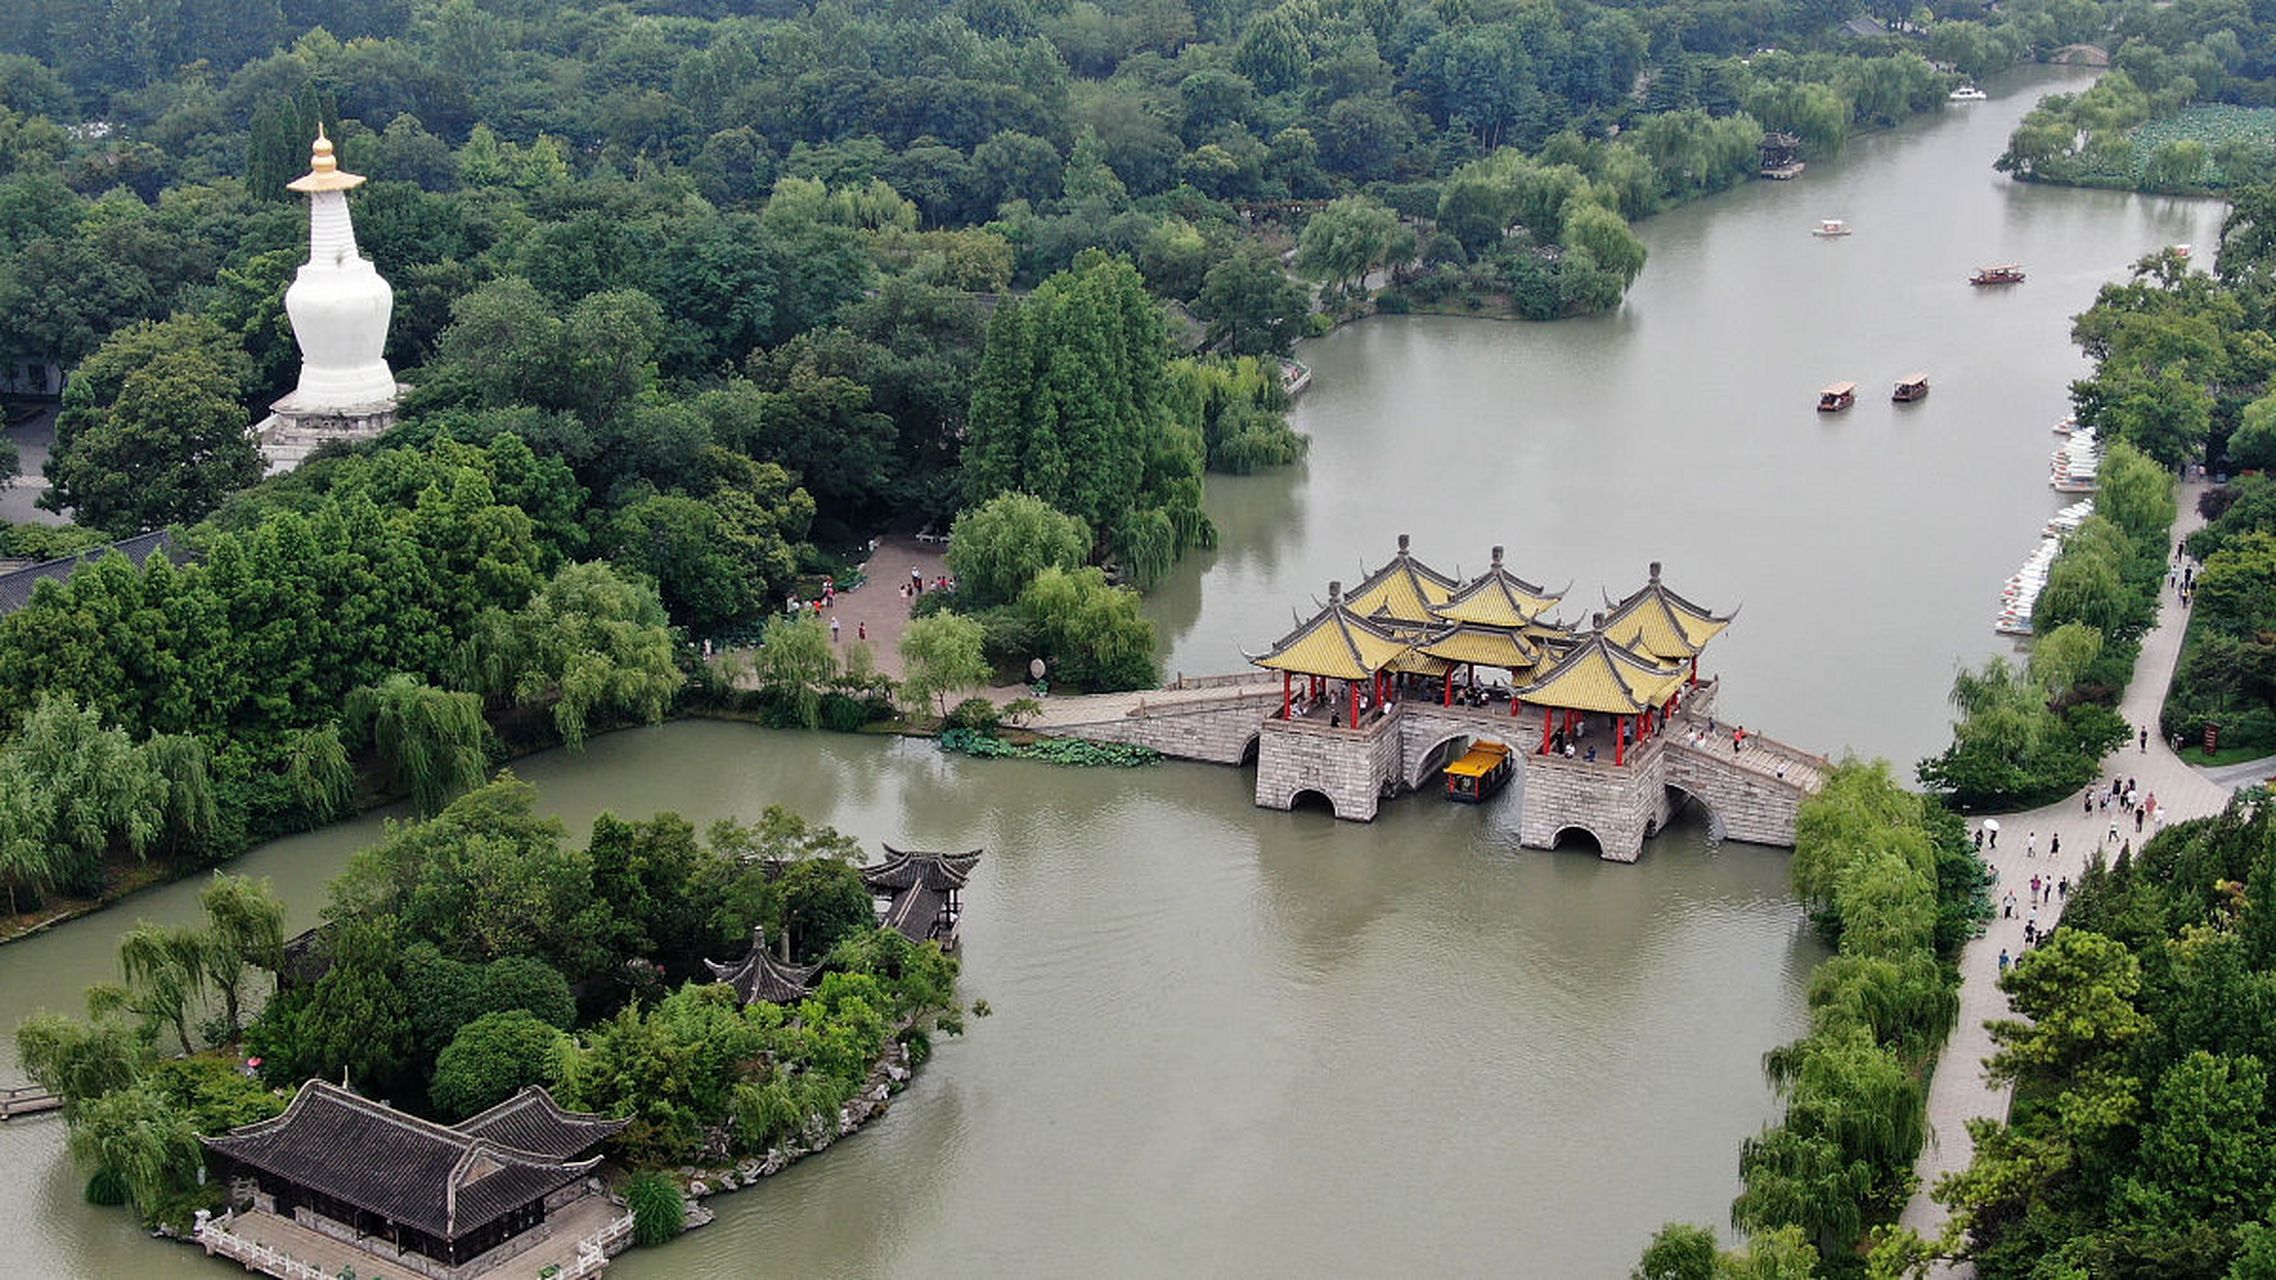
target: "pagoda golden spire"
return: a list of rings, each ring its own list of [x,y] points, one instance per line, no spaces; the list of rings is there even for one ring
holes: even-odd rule
[[[351,174],[340,170],[334,155],[334,147],[326,135],[323,125],[319,122],[318,135],[312,146],[311,172],[287,184],[287,189],[304,193],[333,192],[353,189],[367,181],[363,176]]]

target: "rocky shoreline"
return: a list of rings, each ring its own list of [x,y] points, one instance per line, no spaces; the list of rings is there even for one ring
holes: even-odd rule
[[[778,1173],[802,1159],[827,1149],[841,1138],[849,1136],[890,1109],[890,1100],[914,1078],[907,1045],[898,1038],[891,1040],[870,1071],[859,1091],[841,1108],[834,1132],[826,1127],[803,1142],[770,1148],[763,1159],[747,1157],[733,1164],[682,1165],[674,1171],[687,1198],[687,1231],[708,1224],[715,1215],[702,1202],[715,1196],[741,1190]],[[723,1127],[714,1133],[714,1146],[724,1152],[728,1134]]]

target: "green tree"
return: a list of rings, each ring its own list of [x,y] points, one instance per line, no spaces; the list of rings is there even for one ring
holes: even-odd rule
[[[1309,221],[1298,239],[1297,268],[1342,288],[1351,288],[1371,271],[1411,255],[1414,246],[1412,233],[1402,227],[1396,214],[1387,207],[1365,196],[1348,196],[1336,200]]]
[[[223,1002],[223,1015],[228,1037],[234,1040],[242,1028],[241,1010],[242,992],[247,969],[260,968],[273,974],[282,968],[284,906],[266,878],[257,881],[244,876],[217,874],[198,896],[208,922],[204,934],[203,970]]]
[[[1039,498],[1023,493],[1003,493],[959,515],[952,527],[947,563],[957,581],[959,595],[981,606],[1006,603],[1017,599],[1040,572],[1051,567],[1072,571],[1083,565],[1093,545],[1091,532],[1081,519],[1061,513]]]
[[[482,717],[479,696],[434,688],[412,675],[396,672],[377,685],[356,690],[348,700],[348,718],[360,736],[367,734],[422,813],[436,813],[455,796],[479,786],[488,770],[488,727]]]
[[[1244,244],[1209,267],[1194,305],[1195,313],[1207,323],[1209,341],[1236,355],[1286,355],[1295,339],[1304,335],[1310,300],[1306,290],[1287,276],[1270,252]]]
[[[1019,598],[1020,608],[1034,620],[1060,679],[1078,687],[1100,690],[1151,688],[1159,683],[1159,672],[1154,660],[1155,636],[1151,622],[1143,616],[1136,592],[1108,585],[1098,568],[1082,568],[1071,572],[1054,564],[1038,573]]]
[[[449,1121],[461,1120],[505,1100],[527,1085],[552,1086],[558,1082],[565,1036],[558,1030],[525,1011],[487,1013],[463,1026],[437,1057],[428,1095],[438,1113]]]
[[[153,1218],[169,1196],[192,1183],[203,1164],[203,1149],[187,1117],[152,1088],[138,1084],[92,1099],[71,1126],[69,1145],[73,1156],[111,1174],[126,1190],[135,1208],[146,1218]]]
[[[168,1024],[175,1030],[184,1055],[195,1052],[188,1024],[192,1004],[202,995],[206,984],[207,939],[200,931],[189,928],[168,928],[140,920],[120,941],[119,957],[129,996],[129,1009],[151,1022]]]
[[[571,751],[579,751],[596,716],[622,716],[657,723],[684,680],[676,665],[664,609],[652,589],[619,573],[607,563],[564,564],[519,611],[489,610],[478,620],[468,648],[478,686],[497,694],[510,692],[520,706],[549,708],[553,725]]]
[[[229,493],[261,478],[261,458],[247,430],[248,417],[238,402],[241,387],[231,370],[196,348],[163,351],[123,379],[116,397],[93,423],[67,436],[61,431],[45,469],[52,486],[39,502],[50,511],[72,511],[81,522],[122,534],[197,520],[208,513]]]
[[[1990,1026],[1999,1050],[1986,1062],[1987,1072],[1994,1080],[2058,1080],[2090,1059],[2127,1045],[2150,1029],[2134,1002],[2141,989],[2140,963],[2121,944],[2091,932],[2067,928],[2055,931],[2046,944],[2027,953],[1999,982],[2017,1013],[2030,1021],[2000,1020]]]
[[[911,620],[898,645],[906,673],[901,689],[913,708],[920,711],[936,705],[939,714],[945,717],[947,695],[983,685],[990,671],[983,655],[984,630],[977,621],[948,610]]]
[[[98,715],[57,697],[42,697],[25,720],[15,740],[0,749],[0,867],[6,870],[12,910],[17,888],[56,889],[89,897],[102,889],[105,857],[115,849],[143,850],[161,833],[164,816],[163,782],[121,730],[104,728]]]
[[[63,1100],[65,1119],[75,1119],[91,1102],[135,1084],[154,1059],[150,1036],[117,1016],[100,1015],[87,1022],[47,1012],[28,1017],[17,1028],[15,1038],[18,1057],[28,1077]]]
[[[645,1247],[667,1243],[681,1233],[685,1224],[684,1198],[679,1187],[661,1170],[646,1170],[633,1175],[624,1186],[625,1202],[633,1213],[635,1242]]]
[[[820,724],[821,693],[838,668],[829,635],[818,618],[803,612],[795,615],[777,616],[768,620],[754,663],[755,673],[770,696],[778,700],[792,724],[808,729]]]

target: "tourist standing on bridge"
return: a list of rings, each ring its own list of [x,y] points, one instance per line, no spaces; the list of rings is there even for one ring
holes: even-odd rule
[[[2036,831],[2034,829],[2027,832],[2026,845],[2026,854],[2027,858],[2035,857],[2036,847]]]

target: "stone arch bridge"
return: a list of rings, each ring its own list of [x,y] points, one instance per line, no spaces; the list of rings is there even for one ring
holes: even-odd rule
[[[1623,763],[1533,753],[1538,726],[1501,708],[1448,707],[1425,701],[1399,702],[1354,729],[1278,719],[1282,686],[1269,672],[1181,680],[1162,690],[1050,699],[1034,730],[1043,735],[1144,745],[1176,758],[1232,765],[1257,763],[1256,804],[1286,811],[1308,794],[1325,801],[1339,819],[1372,821],[1381,800],[1425,787],[1439,768],[1477,739],[1501,739],[1517,749],[1521,844],[1552,849],[1577,832],[1589,836],[1609,860],[1634,861],[1647,838],[1663,827],[1687,802],[1700,805],[1717,837],[1791,847],[1799,802],[1821,786],[1827,760],[1754,734],[1734,753],[1727,737],[1708,736],[1697,746],[1689,738],[1712,714],[1716,684],[1705,681],[1691,692],[1666,731],[1629,750]]]

